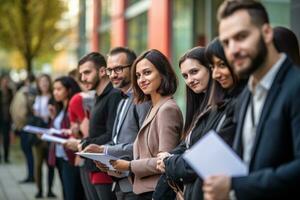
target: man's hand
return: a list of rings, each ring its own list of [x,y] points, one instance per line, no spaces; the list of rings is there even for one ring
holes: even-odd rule
[[[110,162],[113,167],[118,171],[128,171],[129,169],[130,161],[122,160],[111,160]]]
[[[89,145],[83,149],[83,152],[88,153],[103,153],[105,148],[104,147],[103,145],[89,144],[91,145]]]
[[[109,169],[106,165],[98,161],[94,161],[95,164],[97,168],[101,170],[101,171],[106,173]]]
[[[206,179],[205,180],[202,188],[204,193],[204,199],[207,200],[228,200],[229,198],[229,194],[231,186],[231,177],[230,177],[222,175],[220,176],[211,176]]]
[[[108,172],[107,170],[107,174],[110,176],[113,176],[118,178],[122,178],[125,177],[123,172],[117,171],[113,171],[109,170]]]
[[[65,147],[74,151],[78,151],[78,146],[80,142],[80,140],[73,138],[69,138],[64,144]]]

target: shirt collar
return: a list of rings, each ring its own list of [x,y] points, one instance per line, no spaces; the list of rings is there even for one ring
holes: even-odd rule
[[[256,86],[256,87],[260,87],[267,91],[271,88],[273,82],[278,72],[282,65],[282,64],[286,58],[286,56],[285,54],[281,54],[279,59],[277,61],[271,68],[264,76],[259,82]],[[248,83],[248,87],[251,92],[253,93],[254,90],[253,85],[253,76],[250,76]]]
[[[97,93],[95,94],[97,98],[101,98],[110,92],[113,88],[113,86],[111,82],[108,83],[108,84],[100,95],[97,95]]]

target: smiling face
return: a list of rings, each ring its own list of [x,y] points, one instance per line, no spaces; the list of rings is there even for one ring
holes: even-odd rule
[[[110,70],[110,73],[109,78],[115,88],[117,88],[121,89],[129,86],[131,80],[130,79],[130,66],[128,66],[128,64],[127,57],[125,53],[117,53],[119,54],[110,55],[107,60],[107,70]],[[115,71],[121,71],[119,72],[115,73],[117,72]]]
[[[197,60],[189,58],[186,59],[186,60],[181,63],[180,68],[181,72],[187,86],[194,92],[198,94],[205,91],[207,88],[209,80],[209,72],[207,68],[199,63]]]
[[[157,91],[161,84],[161,77],[159,72],[156,68],[151,62],[146,59],[142,59],[141,61],[137,63],[136,68],[136,73],[137,83],[139,87],[143,92],[146,95],[154,95],[158,93]]]
[[[268,51],[266,45],[263,33],[267,26],[258,27],[258,26],[251,22],[250,16],[246,10],[240,10],[225,18],[220,21],[219,32],[219,36],[220,40],[223,45],[226,56],[228,61],[237,73],[239,75],[243,76],[243,75],[247,76],[254,72],[263,65],[266,59]]]
[[[212,61],[213,61],[212,72],[212,76],[216,81],[220,83],[221,87],[225,89],[230,89],[233,85],[234,82],[233,79],[232,75],[228,67],[228,66],[225,65],[224,61],[219,58],[215,56],[213,56]]]
[[[89,90],[93,90],[97,88],[98,85],[100,80],[99,75],[99,69],[98,71],[94,63],[90,61],[88,61],[79,66],[79,70],[80,80],[85,89]]]

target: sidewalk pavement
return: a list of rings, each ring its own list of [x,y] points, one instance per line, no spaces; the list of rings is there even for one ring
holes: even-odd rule
[[[37,191],[35,183],[19,184],[19,181],[24,178],[26,173],[25,171],[25,167],[24,165],[10,164],[0,164],[0,200],[33,200],[35,199],[35,195]],[[53,189],[54,193],[59,197],[55,199],[62,199],[61,196],[61,192],[59,180],[58,176],[56,175]],[[47,190],[46,184],[46,180],[44,180],[44,190],[48,191]],[[46,169],[44,169],[44,174],[46,174]],[[42,199],[46,199],[48,198],[44,198]],[[44,195],[46,195],[45,192]]]
[[[25,162],[22,154],[20,150],[17,142],[12,145],[11,154],[11,164],[6,164],[0,163],[0,200],[35,200],[35,194],[37,193],[37,189],[35,183],[20,184],[19,181],[24,179],[27,173],[26,171]],[[59,171],[55,170],[55,176],[53,188],[53,192],[56,194],[57,198],[40,198],[43,199],[52,200],[56,199],[58,200],[62,200],[62,195],[61,184],[58,176],[58,172]],[[46,195],[47,189],[47,168],[44,163],[43,170],[43,180],[44,196]]]

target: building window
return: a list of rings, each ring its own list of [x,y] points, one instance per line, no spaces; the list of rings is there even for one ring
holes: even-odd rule
[[[146,50],[147,48],[148,28],[147,25],[148,25],[147,20],[147,12],[143,12],[145,13],[139,15],[132,18],[127,21],[127,46],[134,50],[137,54],[139,54]]]
[[[291,8],[290,7],[291,1],[289,0],[262,0],[261,3],[265,6],[267,11],[269,15],[269,19],[273,27],[277,26],[281,26],[290,27],[291,23],[290,21],[291,17],[290,13]]]
[[[99,35],[99,46],[100,52],[102,52],[104,54],[108,53],[108,52],[110,49],[110,44],[111,37],[110,33],[111,27],[111,11],[112,1],[110,0],[101,0],[101,12],[100,10],[101,15],[101,19]]]

